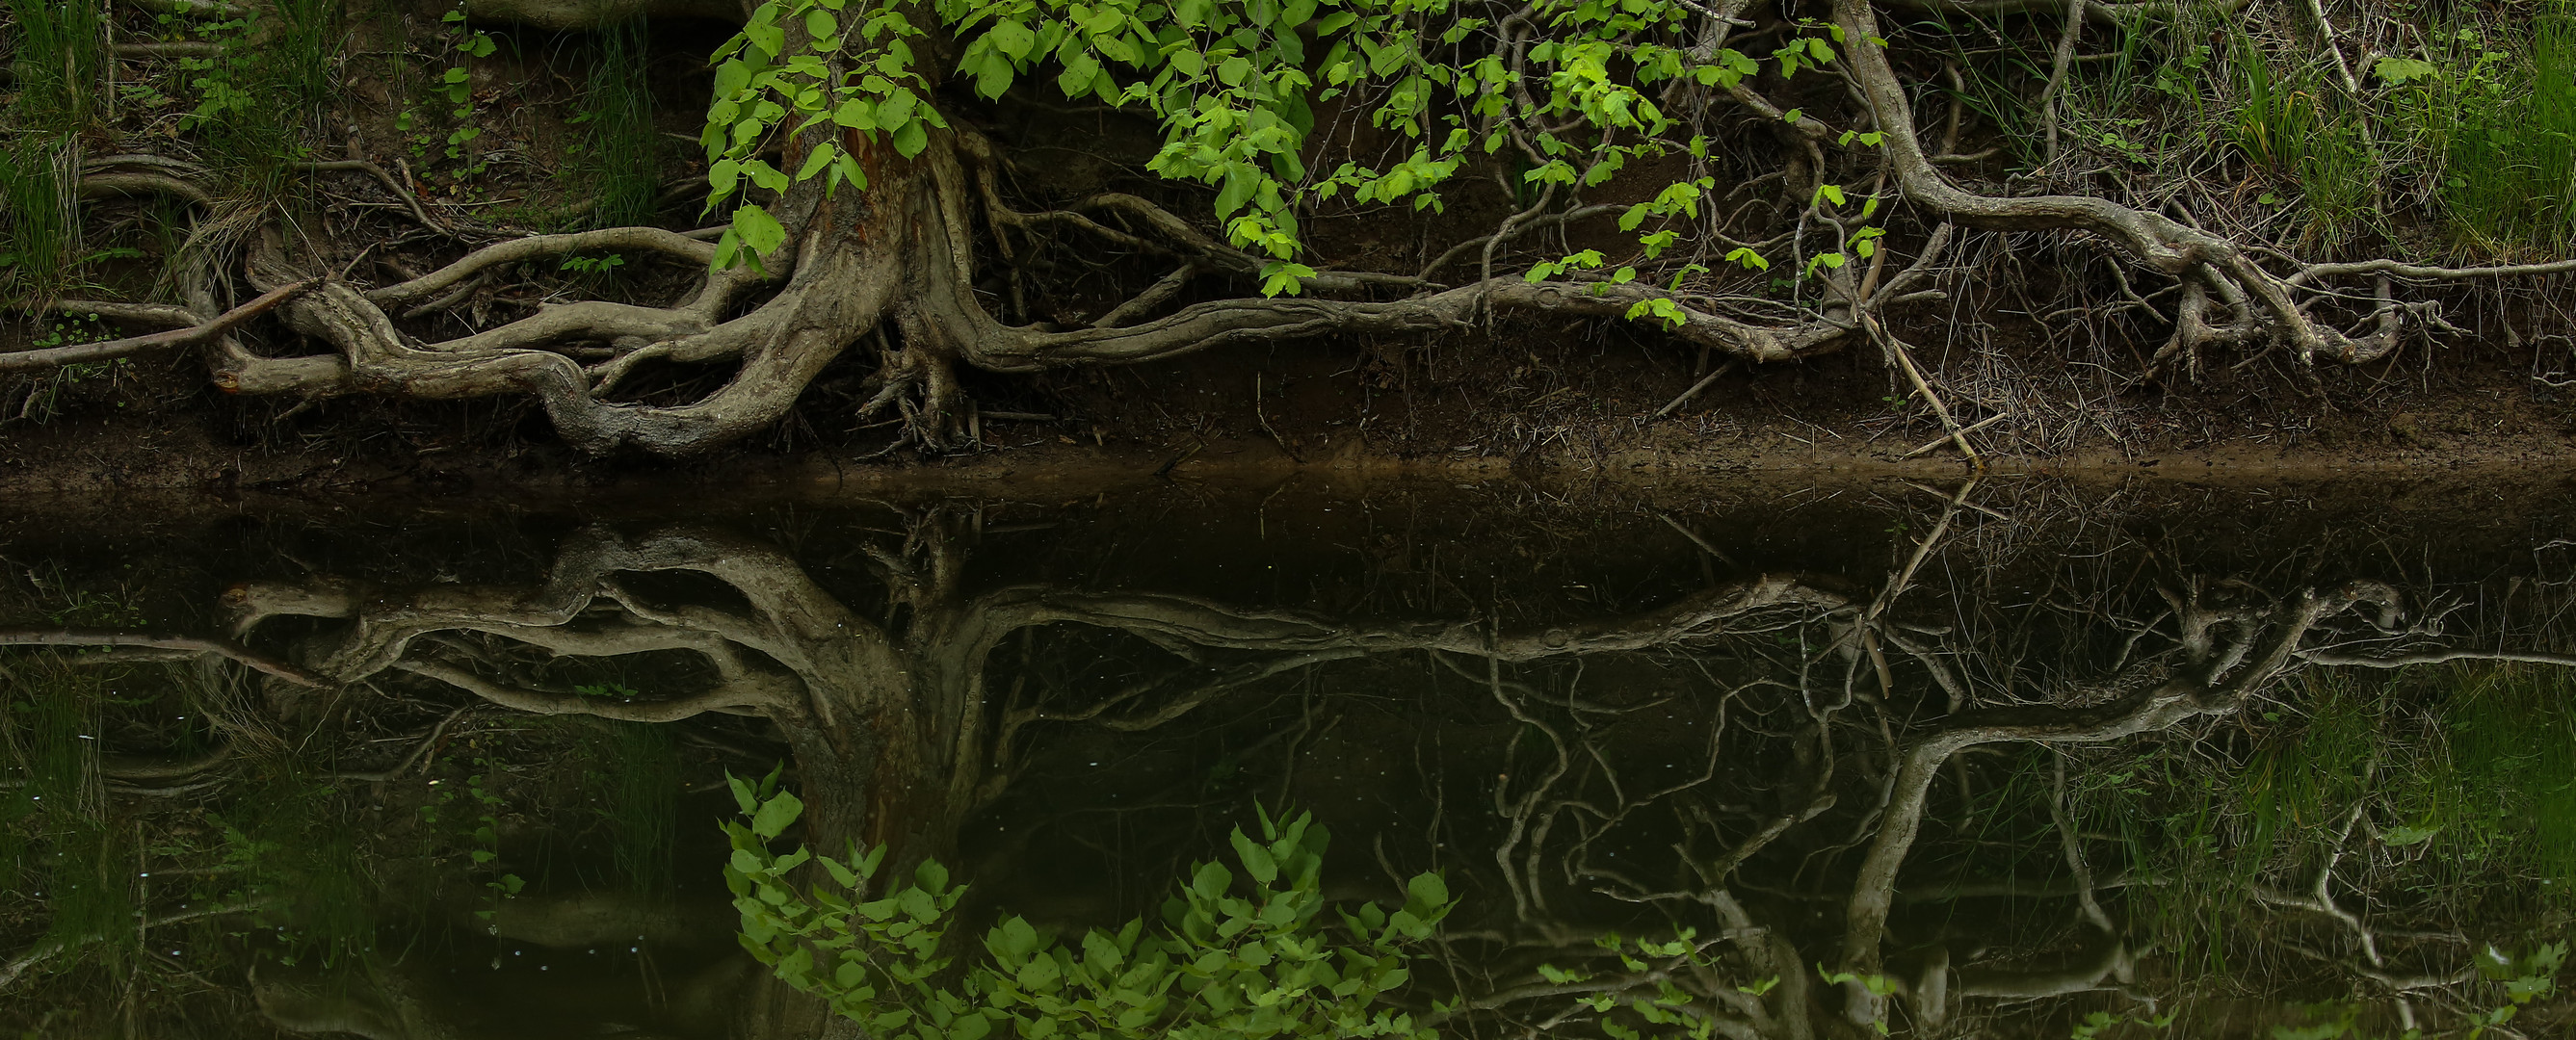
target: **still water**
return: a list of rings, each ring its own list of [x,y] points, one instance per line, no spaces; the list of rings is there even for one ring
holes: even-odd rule
[[[742,504],[701,512],[663,502],[468,510],[324,504],[0,516],[0,1036],[444,1040],[600,1036],[773,1040],[824,1036],[2103,1037],[2567,1036],[2576,1025],[2557,983],[2576,917],[2576,500],[2557,479],[2393,486],[1973,485],[1193,485]]]

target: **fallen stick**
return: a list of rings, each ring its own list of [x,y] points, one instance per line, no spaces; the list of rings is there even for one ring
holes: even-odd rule
[[[1736,366],[1738,359],[1730,358],[1698,381],[1649,417],[1649,421],[1662,418],[1684,405],[1722,376],[1726,374]]]
[[[190,346],[220,338],[253,319],[320,285],[323,279],[311,278],[274,289],[209,321],[194,326],[157,333],[101,342],[0,354],[0,372],[30,371],[118,358],[153,349]]]
[[[2009,413],[2001,413],[1978,421],[1958,430],[1915,448],[1901,456],[1900,459],[1911,459],[1936,449],[1944,445],[1956,443],[1961,438],[2004,420],[2010,417]],[[1971,453],[1970,458],[1976,457]]]

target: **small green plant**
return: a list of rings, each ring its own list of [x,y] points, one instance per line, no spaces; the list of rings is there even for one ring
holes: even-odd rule
[[[483,922],[488,934],[498,937],[497,911],[501,901],[519,895],[526,883],[518,875],[500,870],[499,818],[508,801],[492,788],[488,778],[498,767],[488,757],[472,759],[474,770],[467,778],[462,796],[453,787],[419,808],[427,855],[440,855],[461,839],[469,864],[479,872],[489,871],[481,883],[486,894],[483,906],[473,912],[476,919]],[[471,828],[459,832],[451,829],[451,812],[461,807],[471,815],[456,823],[471,823]]]
[[[2556,987],[2556,976],[2564,965],[2569,948],[2566,942],[2541,945],[2525,956],[2515,957],[2493,946],[2486,947],[2476,958],[2479,971],[2484,980],[2501,988],[2506,1003],[2495,1005],[2475,1017],[2468,1038],[2474,1040],[2494,1028],[2512,1020],[2526,1006],[2553,993]]]
[[[1816,968],[1820,978],[1829,985],[1857,984],[1874,997],[1883,1001],[1897,992],[1896,982],[1883,975],[1832,971],[1819,963]],[[1871,1025],[1882,1035],[1889,1034],[1889,1028],[1883,1016],[1872,1021]]]
[[[2352,1001],[2336,1001],[2303,1007],[2304,1016],[2313,1021],[2304,1025],[2275,1025],[2268,1033],[2270,1040],[2333,1040],[2352,1035],[2359,1022],[2362,1005]]]
[[[2239,101],[2232,128],[2232,141],[2254,166],[2297,186],[2308,218],[2304,235],[2311,245],[2327,250],[2376,225],[2381,208],[2373,194],[2379,157],[2368,121],[2322,79],[2324,74],[2312,61],[2288,64],[2259,45],[2239,26],[2232,34],[2231,66]]]
[[[442,16],[452,53],[452,64],[444,70],[437,90],[450,107],[449,116],[456,124],[445,140],[445,156],[452,160],[466,160],[469,145],[483,134],[483,129],[476,123],[477,107],[473,96],[472,61],[492,56],[498,46],[489,34],[469,25],[465,6],[461,3]],[[467,162],[468,174],[480,170],[479,153],[476,149],[477,161]]]
[[[473,763],[479,770],[468,777],[468,791],[480,810],[475,819],[477,826],[472,835],[475,845],[468,852],[469,860],[478,867],[493,866],[499,859],[498,815],[507,802],[487,785],[486,778],[493,765],[490,760],[477,758]],[[524,887],[524,880],[514,874],[502,872],[484,882],[484,886],[497,900],[516,896]],[[494,917],[494,909],[477,910],[477,917],[488,922]]]
[[[935,860],[924,860],[904,884],[880,883],[884,847],[837,859],[800,848],[782,856],[768,847],[802,816],[802,802],[775,787],[775,773],[758,784],[730,781],[744,820],[723,824],[734,850],[725,875],[742,918],[742,944],[793,988],[825,998],[833,1009],[887,1040],[979,1040],[984,1037],[1070,1036],[1202,1040],[1255,1036],[1431,1038],[1433,1032],[1375,1003],[1409,981],[1408,948],[1426,939],[1454,904],[1438,875],[1413,877],[1403,907],[1391,912],[1371,902],[1326,917],[1319,879],[1328,835],[1306,815],[1279,821],[1262,812],[1258,841],[1237,829],[1231,838],[1243,876],[1219,863],[1200,863],[1166,905],[1159,928],[1134,919],[1116,931],[1093,929],[1069,945],[1013,915],[993,926],[960,972],[942,943],[964,891]],[[809,866],[824,876],[801,887],[789,875]]]
[[[2135,1026],[2144,1031],[2160,1031],[2170,1026],[2177,1016],[2173,1012],[2162,1016],[2120,1015],[2108,1011],[2096,1010],[2086,1015],[2070,1032],[2070,1040],[2097,1040],[2119,1034],[2123,1026]]]
[[[625,263],[621,254],[609,254],[603,257],[570,256],[563,260],[558,269],[583,274],[603,275],[611,273]],[[583,687],[580,692],[588,693],[593,688]],[[633,696],[632,690],[624,695]]]
[[[180,57],[175,63],[190,106],[180,123],[200,145],[205,163],[246,194],[274,195],[286,185],[294,163],[309,153],[320,111],[332,91],[334,64],[341,49],[342,0],[277,0],[235,17],[198,17],[182,8],[160,16],[165,34],[219,45],[215,55]]]
[[[1637,1027],[1684,1026],[1689,1037],[1709,1037],[1708,1023],[1685,1010],[1695,999],[1668,980],[1659,980],[1653,991],[1623,994],[1597,993],[1576,997],[1575,1002],[1603,1016],[1602,1031],[1617,1040],[1641,1040],[1650,1034]],[[1595,940],[1595,945],[1609,953],[1628,973],[1645,974],[1659,969],[1647,959],[1665,962],[1660,967],[1666,974],[1685,966],[1704,973],[1719,970],[1719,964],[1706,953],[1711,944],[1698,940],[1695,930],[1685,928],[1670,940],[1630,939],[1614,933]],[[1536,972],[1551,986],[1575,987],[1595,977],[1593,972],[1541,963]],[[1737,991],[1759,998],[1777,985],[1779,979],[1775,976],[1737,987]]]
[[[60,416],[64,391],[87,384],[113,383],[133,369],[131,359],[117,358],[100,361],[61,365],[47,372],[16,378],[0,397],[0,423],[21,421],[44,424]],[[29,349],[44,349],[106,341],[116,338],[115,330],[93,315],[69,315],[46,323],[26,342]]]

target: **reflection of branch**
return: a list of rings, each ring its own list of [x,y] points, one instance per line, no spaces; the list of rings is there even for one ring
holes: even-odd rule
[[[2576,666],[2576,655],[2457,650],[2445,650],[2385,656],[2324,652],[2302,652],[2299,657],[2311,664],[2379,668],[2394,668],[2464,661],[2543,664],[2561,666]]]
[[[181,779],[215,768],[232,757],[232,748],[227,743],[187,757],[114,754],[100,754],[99,773],[103,778],[124,781]]]
[[[99,936],[52,936],[41,941],[5,963],[0,963],[0,990],[10,986],[32,969],[78,946],[94,940]],[[219,904],[146,918],[140,922],[139,928],[144,930],[213,917],[266,910],[278,904],[275,898],[263,897],[236,903]]]
[[[218,655],[269,675],[310,687],[328,688],[329,682],[301,668],[258,655],[231,643],[203,638],[116,632],[89,632],[68,630],[0,631],[0,646],[106,647],[163,650]]]
[[[2022,971],[1964,970],[1959,973],[1958,993],[1963,996],[1982,996],[2029,1000],[2099,989],[2106,978],[2127,977],[2136,955],[2124,941],[2114,936],[2099,936],[2100,946],[2092,955],[2053,971],[2026,972]]]
[[[397,779],[435,748],[451,725],[474,710],[475,706],[470,704],[452,711],[431,728],[402,760],[389,770],[373,773],[356,773],[344,772],[335,775],[335,779],[369,782],[380,782]]]
[[[726,685],[687,697],[648,701],[626,701],[594,696],[524,690],[500,686],[465,670],[434,662],[404,660],[396,663],[394,668],[448,683],[502,707],[542,715],[578,714],[634,722],[675,722],[712,711],[757,710],[779,706],[766,691],[742,691]]]
[[[2065,751],[2052,749],[2052,785],[2049,806],[2052,822],[2060,837],[2064,856],[2076,885],[2076,894],[2081,908],[2088,921],[2105,934],[2113,934],[2116,930],[2096,898],[2091,870],[2083,854],[2080,835],[2067,810],[2066,757]]]
[[[1190,596],[1146,594],[1079,594],[1043,587],[1012,588],[980,598],[972,611],[1014,616],[1016,626],[1070,621],[1152,637],[1174,638],[1203,648],[1281,651],[1344,649],[1371,654],[1407,650],[1440,650],[1513,662],[1558,656],[1651,648],[1728,633],[1730,621],[1768,609],[1848,609],[1850,600],[1783,575],[1766,577],[1711,589],[1656,610],[1529,630],[1495,632],[1474,621],[1392,622],[1375,625],[1356,624],[1299,612],[1242,610]]]

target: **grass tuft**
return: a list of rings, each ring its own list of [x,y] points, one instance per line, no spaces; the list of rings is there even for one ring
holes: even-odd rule
[[[88,124],[102,82],[104,10],[98,0],[6,0],[16,29],[15,49],[11,67],[18,96],[11,113],[18,130],[61,134]]]
[[[2473,80],[2452,87],[2463,94],[2443,106],[2457,121],[2448,134],[2443,201],[2466,235],[2492,253],[2530,247],[2549,254],[2564,253],[2576,239],[2576,14],[2563,2],[2537,20],[2525,56],[2495,73],[2500,91]],[[2476,59],[2460,54],[2454,64],[2486,58],[2482,49]]]
[[[581,169],[595,200],[589,221],[598,228],[652,224],[657,218],[663,139],[653,120],[654,105],[647,74],[648,30],[643,18],[632,18],[596,32],[596,54],[575,121],[584,128]]]

